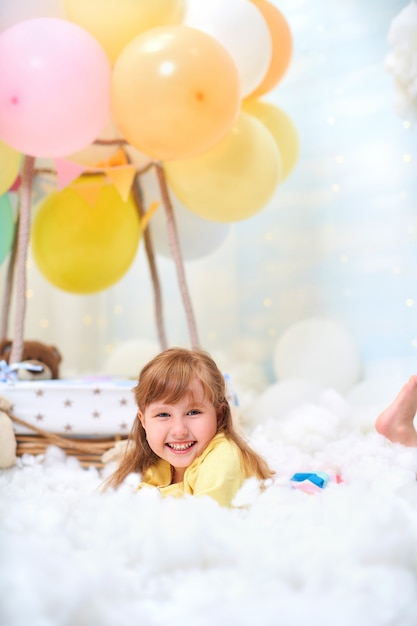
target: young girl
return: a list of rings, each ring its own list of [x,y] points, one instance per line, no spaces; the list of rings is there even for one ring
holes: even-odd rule
[[[212,496],[220,505],[230,506],[236,493],[248,477],[256,477],[262,481],[274,475],[265,460],[252,450],[234,428],[229,404],[226,398],[226,387],[224,377],[210,356],[203,351],[173,348],[160,353],[141,370],[138,383],[134,389],[135,397],[139,409],[129,438],[131,442],[118,468],[107,482],[108,486],[118,487],[131,472],[140,472],[142,481],[140,487],[148,486],[158,488],[163,495],[179,496],[187,494]]]

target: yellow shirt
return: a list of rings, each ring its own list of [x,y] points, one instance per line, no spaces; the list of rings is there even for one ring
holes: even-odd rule
[[[138,487],[147,486],[157,487],[163,496],[169,496],[180,497],[184,494],[190,494],[198,496],[208,495],[224,506],[230,506],[235,495],[243,483],[246,477],[243,469],[240,450],[236,444],[225,437],[224,433],[219,433],[211,441],[201,454],[187,468],[182,482],[171,484],[171,465],[166,461],[161,459],[143,473],[141,485]]]

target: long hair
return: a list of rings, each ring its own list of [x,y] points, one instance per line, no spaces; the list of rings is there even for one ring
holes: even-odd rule
[[[250,447],[234,428],[231,410],[226,397],[226,385],[224,377],[213,360],[205,351],[198,349],[170,348],[156,356],[141,370],[138,382],[133,390],[138,409],[143,413],[149,404],[158,401],[175,403],[189,393],[192,380],[197,378],[202,386],[204,395],[214,406],[217,417],[217,433],[222,433],[237,445],[241,454],[242,464],[246,477],[255,476],[260,479],[270,478],[274,473],[268,466],[265,460]],[[129,473],[142,473],[158,462],[159,456],[154,453],[147,442],[146,433],[137,415],[128,439],[134,445],[128,445],[123,459],[117,469],[106,482],[106,486],[116,487],[120,485]]]

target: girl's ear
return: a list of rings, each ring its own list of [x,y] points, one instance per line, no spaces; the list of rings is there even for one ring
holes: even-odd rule
[[[145,429],[145,423],[144,417],[141,411],[138,411],[137,416],[138,418],[141,423],[142,427]]]

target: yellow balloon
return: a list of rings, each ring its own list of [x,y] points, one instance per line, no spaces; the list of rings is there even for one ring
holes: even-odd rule
[[[141,228],[137,210],[132,197],[125,203],[114,186],[106,183],[104,177],[97,176],[86,179],[79,178],[69,187],[60,192],[54,192],[41,204],[34,218],[31,237],[32,251],[36,265],[45,278],[55,286],[65,291],[78,294],[86,294],[101,291],[116,283],[128,270],[136,255],[141,232]]]
[[[181,21],[184,9],[182,0],[105,0],[65,0],[65,9],[68,19],[76,23],[92,34],[100,42],[113,65],[122,50],[128,42],[140,34],[148,30],[161,25],[176,23]]]
[[[16,179],[19,173],[22,155],[7,144],[1,141],[0,142],[0,195],[8,191]]]
[[[242,110],[256,118],[265,125],[272,135],[275,140],[281,154],[282,170],[282,181],[290,174],[298,160],[300,147],[298,133],[294,124],[288,115],[281,109],[275,105],[257,100],[247,99],[242,103]]]
[[[162,160],[192,157],[207,150],[227,133],[236,119],[240,106],[240,82],[237,67],[225,48],[212,37],[202,31],[186,26],[179,25],[155,28],[139,36],[128,44],[118,59],[113,70],[112,91],[112,106],[114,119],[120,131],[127,141],[141,152],[155,159]]]
[[[237,122],[228,134],[210,150],[193,159],[163,163],[169,185],[179,200],[189,209],[204,218],[215,221],[226,222],[239,221],[250,217],[263,209],[273,194],[280,177],[280,155],[274,139],[264,125],[246,113],[240,113]]]

